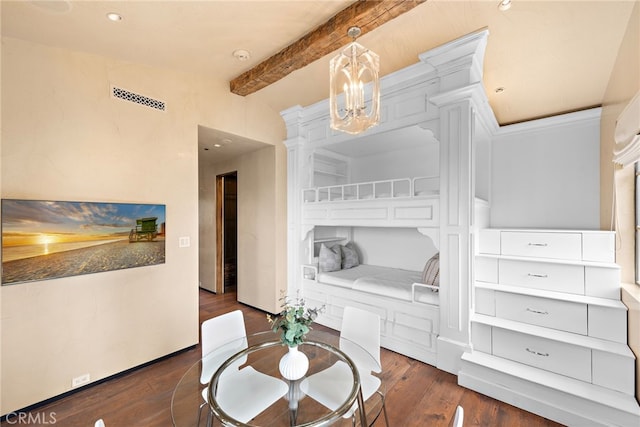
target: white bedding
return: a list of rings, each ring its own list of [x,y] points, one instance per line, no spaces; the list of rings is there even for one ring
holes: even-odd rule
[[[360,265],[353,268],[330,272],[319,272],[318,277],[318,282],[324,283],[351,289],[409,301],[415,301],[428,304],[438,304],[438,293],[430,289],[416,286],[414,296],[412,292],[413,283],[421,283],[421,272],[370,265]]]

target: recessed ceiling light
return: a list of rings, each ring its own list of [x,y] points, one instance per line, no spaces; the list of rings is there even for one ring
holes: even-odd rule
[[[233,56],[238,60],[241,61],[245,61],[249,59],[250,59],[250,53],[246,50],[242,49],[238,49],[233,52]]]
[[[512,4],[512,0],[501,0],[498,5],[498,9],[501,11],[505,11],[509,9],[510,8]]]
[[[123,19],[122,15],[119,14],[114,12],[109,12],[111,13],[107,13],[106,16],[110,21],[117,22],[122,20]]]
[[[503,87],[499,87],[495,89],[495,93],[499,94],[504,92],[505,90],[505,88]]]
[[[221,144],[216,144],[218,143],[214,144],[214,147],[218,148],[221,147]]]

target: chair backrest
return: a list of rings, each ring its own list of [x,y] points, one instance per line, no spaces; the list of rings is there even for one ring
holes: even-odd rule
[[[372,366],[369,362],[367,368],[371,371],[380,372],[380,316],[375,313],[353,307],[348,306],[344,308],[340,337],[357,344],[370,354],[375,360],[378,366]],[[349,351],[345,351],[350,357],[360,359]],[[341,341],[340,347],[344,350],[345,344]],[[358,363],[358,359],[353,361]]]
[[[201,326],[201,348],[203,357],[220,346],[224,344],[246,336],[246,332],[243,314],[241,310],[236,310],[204,321]]]
[[[462,427],[463,425],[464,412],[463,407],[462,407],[458,405],[455,413],[454,420],[452,426],[455,427]]]
[[[94,427],[105,427],[105,424],[103,420],[101,419],[99,419],[95,422]]]
[[[241,310],[236,310],[231,312],[209,319],[202,323],[201,328],[202,372],[201,370],[201,383],[205,384],[209,382],[212,376],[219,366],[229,357],[235,353],[247,347],[246,332],[243,314]],[[235,362],[238,366],[244,363],[246,358],[243,358]],[[213,355],[209,354],[216,350],[219,351]]]

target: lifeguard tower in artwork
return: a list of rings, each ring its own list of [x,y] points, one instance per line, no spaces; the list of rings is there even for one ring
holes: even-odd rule
[[[130,231],[129,238],[129,242],[132,243],[142,241],[152,241],[158,236],[157,229],[157,217],[148,217],[146,218],[140,218],[136,220],[136,227]]]

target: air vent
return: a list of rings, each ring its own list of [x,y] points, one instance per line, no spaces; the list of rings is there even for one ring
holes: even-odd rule
[[[112,95],[117,98],[132,102],[152,108],[161,111],[165,111],[165,102],[134,93],[121,88],[115,87],[112,86]]]

